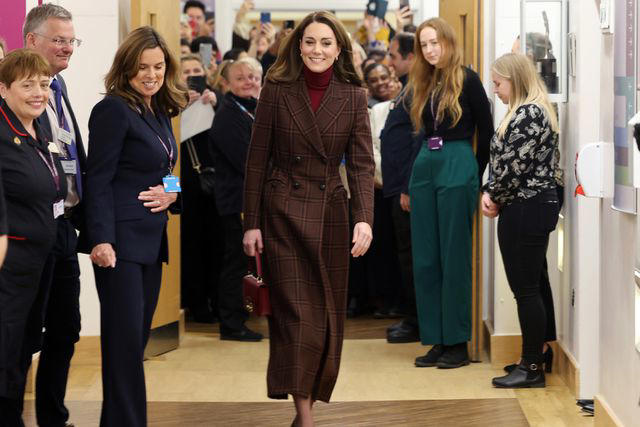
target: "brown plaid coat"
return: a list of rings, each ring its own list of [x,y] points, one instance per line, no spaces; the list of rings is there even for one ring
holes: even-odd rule
[[[293,83],[265,83],[258,103],[246,168],[244,210],[244,229],[261,229],[265,246],[266,278],[269,285],[273,314],[269,319],[270,353],[267,377],[269,398],[286,398],[290,394],[328,402],[335,384],[339,368],[347,301],[347,288],[350,242],[348,198],[340,179],[338,169],[344,155],[351,192],[351,207],[354,222],[373,223],[373,185],[374,165],[366,94],[362,88],[339,82],[334,75],[316,113],[312,111],[303,76]]]

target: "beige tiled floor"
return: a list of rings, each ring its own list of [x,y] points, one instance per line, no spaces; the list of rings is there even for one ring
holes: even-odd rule
[[[548,376],[546,389],[520,390],[497,390],[490,385],[491,378],[502,374],[488,363],[474,363],[467,367],[451,370],[442,370],[434,368],[414,368],[413,361],[414,357],[425,352],[425,348],[417,343],[391,345],[380,339],[345,340],[340,376],[333,397],[333,401],[368,401],[517,398],[530,424],[536,426],[593,426],[593,419],[580,416],[573,397],[560,378],[552,374]],[[145,362],[148,400],[180,402],[267,402],[265,376],[268,354],[268,342],[248,343],[221,341],[214,334],[187,333],[178,349]],[[96,338],[83,338],[79,344],[72,365],[67,395],[68,401],[100,401],[101,397],[99,346]]]

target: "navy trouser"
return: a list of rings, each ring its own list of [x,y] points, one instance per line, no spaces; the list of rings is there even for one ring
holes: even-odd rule
[[[77,253],[77,233],[70,220],[61,218],[58,221],[57,239],[52,252],[45,263],[41,279],[38,300],[42,302],[40,313],[33,312],[34,325],[38,324],[40,331],[44,325],[36,381],[36,410],[38,425],[42,427],[53,427],[64,426],[70,415],[64,404],[69,368],[74,351],[74,345],[79,339],[81,324],[79,304],[80,284],[80,272]]]
[[[95,278],[101,307],[101,334],[103,401],[100,427],[145,427],[147,423],[146,406],[146,394],[143,361],[144,350],[149,337],[151,322],[157,303],[161,282],[161,262],[145,265],[118,259],[115,268],[102,268],[94,265]]]

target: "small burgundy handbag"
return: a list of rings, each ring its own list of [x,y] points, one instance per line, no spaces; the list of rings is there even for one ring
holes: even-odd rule
[[[243,301],[245,310],[251,315],[260,316],[266,316],[271,315],[271,306],[269,296],[269,290],[267,284],[263,281],[261,259],[260,254],[256,253],[255,260],[256,268],[254,272],[251,271],[251,261],[248,274],[243,277]]]

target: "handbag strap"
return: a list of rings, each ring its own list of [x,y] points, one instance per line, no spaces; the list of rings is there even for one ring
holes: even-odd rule
[[[200,169],[201,165],[199,161],[199,159],[191,138],[189,138],[186,142],[187,149],[189,153],[189,157],[190,157],[192,168],[199,174],[201,173]]]
[[[256,254],[254,258],[256,267],[256,271],[255,271],[258,277],[262,277],[262,270],[261,257],[260,255],[257,251]],[[252,266],[251,263],[251,258],[249,261],[249,269],[250,271]]]

